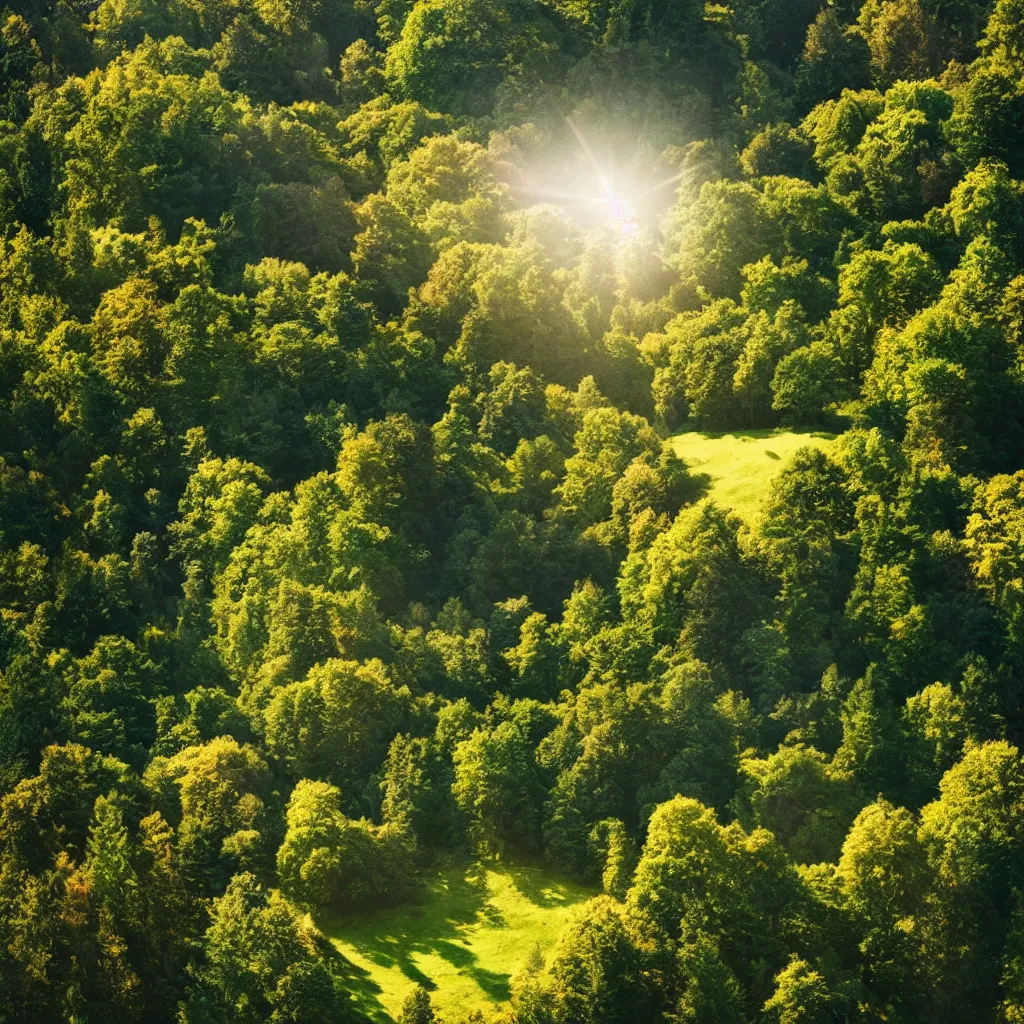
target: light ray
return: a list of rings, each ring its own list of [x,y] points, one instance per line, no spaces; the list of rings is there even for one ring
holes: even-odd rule
[[[641,194],[641,198],[645,198],[653,194],[668,186],[680,181],[685,175],[685,171],[682,171],[672,176],[651,187]]]
[[[653,166],[638,144],[622,160],[611,157],[607,167],[602,164],[586,135],[569,115],[565,120],[579,148],[579,156],[573,161],[567,152],[568,166],[552,166],[550,172],[531,182],[529,173],[518,184],[510,185],[512,192],[524,203],[551,203],[576,212],[577,218],[593,226],[603,225],[616,231],[624,240],[634,238],[642,229],[642,224],[653,220],[660,200],[650,198],[682,179],[683,173],[677,174],[651,185]]]
[[[606,207],[611,220],[624,237],[632,237],[639,231],[639,225],[636,211],[632,203],[616,192],[596,158],[586,138],[571,118],[566,115],[566,121],[582,149],[589,160],[604,193],[602,204]]]
[[[585,137],[575,124],[571,117],[566,116],[566,121],[589,160],[594,170],[606,193],[611,194],[611,189],[606,177]]]
[[[607,203],[607,196],[595,196],[578,193],[572,193],[546,189],[521,188],[513,186],[512,191],[521,195],[533,197],[539,199],[548,199],[563,202],[573,202],[597,205]]]

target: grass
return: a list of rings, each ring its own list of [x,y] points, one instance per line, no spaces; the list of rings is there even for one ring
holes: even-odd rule
[[[676,435],[672,440],[676,452],[695,474],[705,474],[709,477],[707,494],[722,506],[735,512],[750,525],[757,519],[759,505],[771,482],[799,449],[809,444],[826,450],[835,439],[833,434],[762,430],[719,434],[692,432]]]
[[[396,1018],[406,995],[419,983],[430,989],[438,1016],[448,1018],[505,1001],[510,997],[510,979],[522,968],[536,943],[548,960],[576,905],[593,895],[593,891],[534,867],[501,867],[472,864],[440,869],[430,875],[418,898],[395,908],[323,919],[317,923],[352,966],[351,983],[363,1011],[376,1021],[384,1022]]]

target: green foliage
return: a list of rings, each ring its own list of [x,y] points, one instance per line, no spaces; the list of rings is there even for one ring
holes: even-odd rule
[[[538,807],[541,791],[527,739],[515,722],[503,722],[492,731],[479,729],[456,746],[453,753],[454,775],[452,794],[468,820],[471,840],[481,853],[500,854],[510,849],[527,852],[536,848],[538,837]]]
[[[1020,60],[1020,10],[1013,0],[1002,0],[995,5],[979,45],[982,54],[969,67],[967,82],[958,97],[949,128],[950,136],[957,150],[970,166],[985,154],[1006,161],[1014,174],[1019,171],[1019,159],[1010,141],[1015,135],[1020,114],[1019,82],[1016,73]]]
[[[719,181],[703,184],[696,205],[678,212],[680,245],[679,265],[682,277],[692,276],[713,295],[738,295],[742,267],[778,251],[780,244],[777,227],[768,217],[763,198],[753,185],[742,182]]]
[[[145,781],[161,810],[178,829],[178,848],[186,870],[194,873],[215,889],[231,874],[230,867],[234,863],[246,867],[262,866],[267,853],[263,833],[270,779],[266,762],[256,749],[228,737],[219,737],[204,745],[189,747],[167,759],[155,758],[147,770]]]
[[[728,7],[689,0],[61,0],[18,0],[0,14],[0,1019],[22,1021],[346,1021],[383,1011],[417,1024],[498,1014],[510,1024],[1022,1019],[1021,739],[1024,662],[1024,192],[1021,0],[740,1]],[[317,925],[336,930],[350,966],[325,943]],[[470,850],[491,867],[456,867]]]
[[[841,365],[830,345],[823,342],[812,342],[811,344],[794,350],[780,360],[776,367],[771,383],[773,409],[789,413],[798,425],[821,418],[826,407],[840,395]]]
[[[404,838],[400,831],[389,826],[376,829],[364,820],[352,822],[341,813],[341,792],[330,784],[302,779],[291,793],[286,813],[286,830],[282,844],[277,853],[277,872],[283,893],[298,904],[318,910],[330,907],[347,907],[380,903],[401,893],[404,885],[403,878],[408,869]]]
[[[856,809],[857,796],[849,777],[829,765],[825,756],[815,748],[781,747],[776,753],[763,760],[747,759],[740,766],[750,785],[748,799],[754,823],[772,831],[786,846],[798,863],[834,862]]]
[[[772,998],[765,1003],[764,1010],[768,1019],[777,1021],[781,1024],[794,1024],[802,1019],[835,1020],[856,1012],[856,990],[851,991],[848,985],[833,986],[826,977],[804,960],[794,957],[788,966],[776,978],[777,986]]]
[[[621,907],[605,897],[598,897],[588,903],[585,911],[563,937],[552,967],[555,1021],[571,1024],[597,1024],[601,1022],[625,1022],[649,1011],[653,995],[647,988],[643,974],[643,956]]]
[[[736,520],[730,518],[712,503],[705,501],[680,513],[669,529],[657,537],[646,556],[646,565],[639,567],[638,578],[625,577],[620,584],[620,594],[627,617],[649,625],[657,642],[670,643],[677,641],[695,657],[708,662],[726,661],[729,657],[725,637],[743,625],[753,611],[751,581],[736,542]]]
[[[868,86],[870,50],[863,34],[844,24],[836,7],[826,6],[819,10],[814,21],[808,28],[796,75],[798,94],[808,109],[833,99],[845,89],[854,90]]]
[[[375,766],[381,764],[391,737],[399,729],[407,703],[407,694],[392,687],[380,662],[361,664],[332,659],[314,667],[304,680],[277,688],[264,713],[266,743],[270,751],[279,757],[293,778],[328,778],[358,791],[368,780]]]
[[[435,1017],[429,992],[422,985],[418,985],[409,995],[403,1003],[401,1013],[398,1018],[398,1024],[434,1024]]]
[[[205,965],[182,1014],[185,1020],[295,1021],[325,1014],[339,1020],[356,1019],[347,994],[341,989],[339,964],[317,944],[316,937],[279,893],[266,891],[251,874],[236,875],[211,909],[211,923],[204,936]]]
[[[419,0],[413,7],[405,21],[400,36],[388,51],[386,73],[389,82],[403,98],[418,100],[432,108],[454,113],[482,114],[493,100],[493,93],[505,75],[525,71],[524,65],[537,62],[545,50],[545,26],[534,6],[518,0],[512,3],[497,4],[489,0],[460,0],[456,3],[441,3],[436,0]]]

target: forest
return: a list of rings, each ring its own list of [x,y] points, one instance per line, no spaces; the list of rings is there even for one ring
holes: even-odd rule
[[[1023,0],[7,0],[0,0],[0,1024],[356,1024],[371,1019],[331,925],[413,913],[430,873],[475,863],[488,879],[559,877],[580,896],[555,935],[509,968],[484,1005],[437,1008],[443,989],[413,983],[392,1016],[402,1024],[1024,1024],[1024,60]],[[736,515],[674,439],[779,430],[807,436],[765,479],[739,478],[757,515]]]

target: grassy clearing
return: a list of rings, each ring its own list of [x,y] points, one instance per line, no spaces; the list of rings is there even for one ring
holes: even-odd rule
[[[474,864],[446,868],[432,873],[418,899],[395,908],[322,920],[317,923],[353,966],[352,984],[363,1008],[374,1019],[383,1022],[397,1016],[405,996],[419,983],[432,990],[432,999],[440,1017],[452,1016],[509,999],[511,978],[522,968],[536,943],[549,961],[556,941],[572,915],[574,907],[594,894],[591,890],[533,867],[493,867]]]
[[[764,430],[719,434],[692,432],[676,435],[672,440],[677,454],[686,461],[692,472],[710,477],[708,493],[718,504],[734,511],[750,524],[757,519],[759,505],[771,482],[799,449],[811,445],[826,450],[834,440],[835,435],[818,433],[800,433]]]

